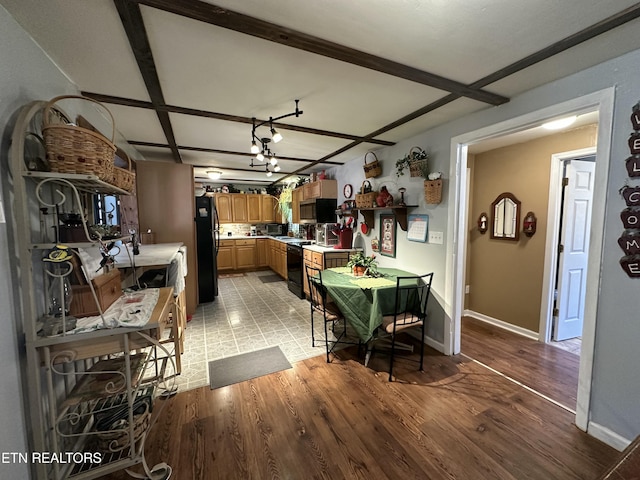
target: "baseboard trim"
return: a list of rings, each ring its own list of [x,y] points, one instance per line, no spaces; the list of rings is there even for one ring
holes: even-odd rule
[[[587,433],[597,439],[621,452],[629,445],[631,444],[632,440],[629,440],[605,427],[594,422],[589,422]]]
[[[539,340],[539,333],[514,325],[508,323],[494,318],[487,315],[483,314],[470,310],[464,310],[463,315],[468,316],[492,325],[528,338],[535,340]]]

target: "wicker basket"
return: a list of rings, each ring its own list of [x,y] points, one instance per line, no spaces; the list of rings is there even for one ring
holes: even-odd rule
[[[424,194],[425,200],[427,204],[440,204],[442,197],[442,178],[437,180],[424,180]]]
[[[426,170],[428,161],[427,154],[424,150],[417,146],[411,148],[409,152],[409,161],[410,177],[423,177]]]
[[[129,426],[128,421],[123,420],[117,425],[113,425],[113,429],[106,432],[102,432],[97,434],[98,439],[97,446],[99,450],[106,452],[117,452],[129,447],[130,443]],[[135,445],[139,441],[144,433],[148,430],[151,418],[151,412],[147,409],[142,413],[134,414],[133,419],[134,424],[133,429],[133,435]]]
[[[104,105],[90,98],[71,95],[66,95],[54,98],[45,105],[43,115],[43,134],[46,151],[46,157],[51,167],[52,172],[71,174],[79,174],[96,175],[101,181],[112,182],[113,178],[115,147],[113,143],[115,132],[115,126],[112,114]],[[106,110],[111,120],[112,126],[111,141],[101,134],[85,128],[67,124],[51,124],[51,111],[58,101],[70,98],[80,99],[96,103]]]
[[[371,190],[371,185],[369,181],[365,180],[362,184],[360,191],[361,193],[356,194],[355,198],[356,204],[356,208],[371,208],[375,206],[376,196],[377,198],[377,192]]]
[[[113,183],[115,186],[130,193],[134,193],[136,184],[136,173],[132,169],[132,162],[128,156],[122,152],[123,155],[128,163],[128,167],[127,169],[115,166],[114,168]]]
[[[363,167],[365,174],[365,178],[372,178],[381,175],[382,171],[381,165],[376,156],[374,152],[367,152],[364,157],[364,161],[365,163]],[[367,155],[373,155],[374,160],[367,164]]]

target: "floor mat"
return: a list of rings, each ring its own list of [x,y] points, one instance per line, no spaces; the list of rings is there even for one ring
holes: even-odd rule
[[[270,283],[280,281],[284,281],[284,279],[278,275],[265,275],[259,277],[262,282],[265,283]]]
[[[231,273],[227,274],[220,274],[219,273],[218,278],[225,278],[242,277],[246,276],[245,273]]]
[[[291,364],[278,346],[268,348],[225,358],[209,362],[210,388],[214,389],[233,384],[283,370],[292,368]]]

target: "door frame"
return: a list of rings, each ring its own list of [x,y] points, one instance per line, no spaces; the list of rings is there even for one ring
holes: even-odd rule
[[[448,194],[448,206],[447,237],[452,239],[446,248],[445,313],[444,344],[445,354],[456,354],[460,352],[461,319],[464,307],[464,274],[468,239],[467,206],[467,145],[537,126],[550,119],[563,115],[578,114],[597,110],[599,114],[594,195],[589,253],[585,310],[575,424],[584,431],[589,431],[590,394],[592,381],[596,318],[600,280],[600,267],[603,249],[605,213],[610,157],[615,88],[611,87],[576,98],[473,131],[453,137],[450,150],[450,169],[451,187]]]
[[[556,269],[558,254],[557,247],[559,243],[562,225],[560,223],[560,214],[562,199],[562,190],[563,168],[566,161],[572,160],[595,155],[597,160],[597,147],[589,147],[576,150],[556,153],[551,156],[548,210],[547,215],[547,232],[545,246],[545,255],[543,275],[543,283],[538,338],[540,342],[547,343],[551,342]],[[592,264],[589,260],[587,267],[587,276]],[[591,217],[593,218],[593,209]]]

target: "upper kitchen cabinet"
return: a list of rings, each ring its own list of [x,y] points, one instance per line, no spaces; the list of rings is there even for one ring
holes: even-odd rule
[[[303,192],[304,200],[318,198],[337,198],[337,180],[324,179],[313,182],[307,183],[303,185]]]
[[[261,212],[262,223],[281,223],[281,219],[276,217],[279,217],[277,209],[278,207],[278,203],[277,198],[270,195],[262,195]]]
[[[218,218],[220,223],[233,223],[233,215],[231,199],[232,195],[230,194],[216,194],[214,195]]]
[[[214,197],[220,223],[248,223],[252,224],[261,223],[281,223],[277,212],[277,199],[269,195],[255,194],[235,194],[215,193]]]
[[[262,222],[262,213],[263,195],[259,194],[246,194],[247,214],[247,222],[253,224]]]

